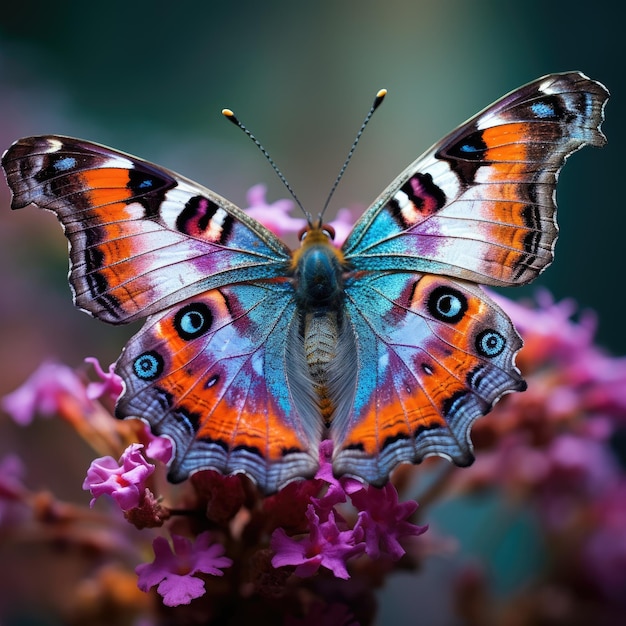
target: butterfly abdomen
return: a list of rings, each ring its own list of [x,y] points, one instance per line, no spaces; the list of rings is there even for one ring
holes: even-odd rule
[[[329,425],[332,420],[332,416],[335,407],[330,392],[330,370],[336,355],[339,334],[338,317],[336,312],[309,312],[304,315],[303,333],[304,337],[304,349],[306,361],[313,381],[321,415],[325,424]]]

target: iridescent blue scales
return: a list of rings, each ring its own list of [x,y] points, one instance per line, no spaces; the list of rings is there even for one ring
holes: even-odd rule
[[[557,233],[554,196],[556,178],[568,155],[586,144],[601,145],[606,141],[600,130],[607,90],[578,72],[546,76],[515,91],[471,119],[411,164],[363,215],[341,249],[335,247],[320,224],[312,223],[298,250],[292,252],[261,224],[215,193],[175,173],[97,144],[58,136],[24,138],[14,144],[1,160],[18,209],[30,203],[55,211],[70,242],[71,280],[77,306],[112,324],[147,317],[145,325],[128,343],[115,367],[126,387],[116,407],[119,418],[138,417],[148,422],[155,433],[169,437],[176,444],[169,477],[176,482],[201,469],[248,474],[266,494],[317,471],[319,442],[329,438],[334,442],[333,471],[381,486],[398,463],[417,463],[429,455],[441,455],[462,466],[472,462],[471,425],[505,393],[526,387],[514,361],[522,342],[505,313],[477,286],[527,284],[551,262]]]

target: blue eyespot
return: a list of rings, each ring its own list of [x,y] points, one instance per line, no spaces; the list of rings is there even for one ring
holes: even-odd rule
[[[164,365],[163,359],[160,354],[154,351],[148,351],[137,357],[133,363],[133,369],[135,374],[139,379],[149,381],[156,379],[161,375]]]
[[[66,171],[71,170],[76,167],[77,162],[75,157],[65,156],[67,157],[62,157],[56,160],[53,164],[53,168],[58,172],[62,172]]]
[[[427,306],[429,313],[436,319],[443,322],[456,323],[460,321],[466,313],[468,306],[468,302],[466,296],[459,291],[451,287],[443,286],[439,286],[432,291],[428,299]]]
[[[543,101],[538,101],[531,104],[531,109],[534,115],[539,118],[549,118],[555,116],[555,110],[553,106],[547,102]]]
[[[209,330],[212,324],[213,318],[211,311],[207,305],[201,302],[194,302],[180,309],[176,314],[174,320],[174,328],[181,338],[186,340],[190,340],[200,336]]]
[[[474,127],[472,131],[448,148],[441,151],[444,158],[450,157],[454,159],[460,159],[464,161],[479,163],[478,167],[480,167],[489,149],[489,147],[484,139],[483,132]]]
[[[477,335],[476,340],[476,348],[479,354],[488,358],[493,358],[502,353],[506,345],[506,340],[500,333],[492,329],[486,329]]]

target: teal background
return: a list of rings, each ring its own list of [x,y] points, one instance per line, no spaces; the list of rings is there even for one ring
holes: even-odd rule
[[[612,93],[604,129],[610,143],[602,150],[586,149],[574,155],[562,173],[558,191],[561,233],[554,263],[530,288],[506,291],[510,297],[530,296],[539,285],[598,312],[600,342],[617,354],[625,352],[623,279],[626,221],[623,205],[624,77],[623,21],[618,3],[549,2],[361,0],[302,2],[122,2],[5,2],[0,15],[0,141],[3,147],[22,136],[48,132],[77,136],[113,146],[179,171],[244,206],[247,188],[265,181],[270,201],[286,196],[285,191],[255,147],[220,115],[221,108],[230,106],[263,142],[307,208],[314,214],[323,202],[376,90],[386,86],[389,96],[368,129],[329,211],[345,206],[365,208],[401,169],[454,127],[507,92],[545,73],[577,69],[604,83]],[[54,217],[31,208],[11,214],[5,185],[0,188],[0,373],[0,394],[14,388],[45,358],[54,357],[75,366],[87,355],[97,355],[103,363],[114,361],[132,329],[109,328],[74,309],[66,280],[67,246]],[[532,528],[517,521],[487,547],[476,539],[499,514],[491,502],[440,511],[441,529],[461,536],[462,554],[480,553],[491,564],[499,592],[509,593],[540,560],[541,547],[532,544]],[[382,622],[432,625],[453,623],[446,600],[449,562],[443,559],[433,563],[430,577],[399,576],[383,596]],[[34,480],[60,482],[72,470],[80,483],[89,454],[78,452],[76,460],[69,454],[63,475],[34,467]],[[12,431],[3,437],[0,452],[26,445],[26,435]]]

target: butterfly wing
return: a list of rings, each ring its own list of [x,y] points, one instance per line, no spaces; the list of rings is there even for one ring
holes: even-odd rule
[[[451,276],[487,285],[525,284],[533,280],[553,260],[553,248],[557,236],[555,190],[558,173],[569,155],[586,144],[602,146],[606,139],[599,129],[608,92],[602,85],[576,72],[546,76],[512,92],[471,119],[411,164],[381,195],[359,221],[343,247],[345,259],[354,270],[406,270]]]
[[[357,378],[351,402],[344,402],[332,425],[335,470],[381,484],[398,462],[417,462],[430,455],[444,456],[463,466],[472,461],[470,429],[475,419],[488,412],[503,393],[526,388],[514,361],[522,342],[506,314],[475,284],[508,285],[530,283],[552,260],[557,230],[554,199],[557,176],[568,155],[586,144],[601,145],[606,141],[600,130],[607,89],[577,72],[544,77],[507,95],[448,136],[407,168],[384,192],[358,222],[342,249],[350,271],[346,280],[346,317],[356,338]]]
[[[138,417],[148,422],[155,433],[167,436],[176,444],[170,471],[171,480],[180,481],[196,470],[212,468],[226,474],[242,472],[253,478],[264,492],[272,492],[294,479],[312,475],[317,467],[321,426],[304,358],[291,348],[297,340],[298,320],[293,285],[284,275],[291,258],[290,250],[268,230],[222,197],[164,168],[93,143],[55,136],[19,139],[1,159],[13,194],[13,209],[32,203],[56,213],[70,243],[70,278],[77,306],[107,322],[122,323],[148,317],[143,329],[131,339],[115,367],[126,387],[115,408],[119,418]]]
[[[212,468],[225,474],[242,472],[253,478],[264,492],[271,493],[292,480],[313,475],[318,465],[317,447],[321,438],[321,423],[312,399],[313,389],[305,370],[306,362],[293,353],[290,347],[299,327],[292,284],[286,281],[244,283],[207,291],[149,318],[139,333],[128,343],[116,365],[116,371],[125,380],[125,390],[116,407],[119,417],[139,417],[149,422],[154,433],[168,436],[175,443],[175,456],[170,465],[169,479],[179,482],[195,471]]]
[[[1,160],[13,195],[12,208],[20,208],[32,203],[54,212],[61,221],[70,244],[70,280],[77,306],[106,322],[123,323],[145,317],[204,291],[236,282],[281,276],[290,258],[290,251],[269,231],[225,199],[177,174],[139,159],[93,143],[57,136],[23,138],[11,146]]]
[[[459,465],[467,465],[473,461],[470,428],[475,419],[487,413],[504,392],[525,389],[526,385],[514,364],[515,355],[523,343],[506,315],[476,284],[427,274],[380,272],[362,276],[346,284],[346,310],[357,341],[357,382],[350,412],[338,416],[332,425],[335,457],[333,463],[337,473],[358,476],[374,484],[381,484],[399,462],[418,462],[428,456],[437,455],[449,458]]]

